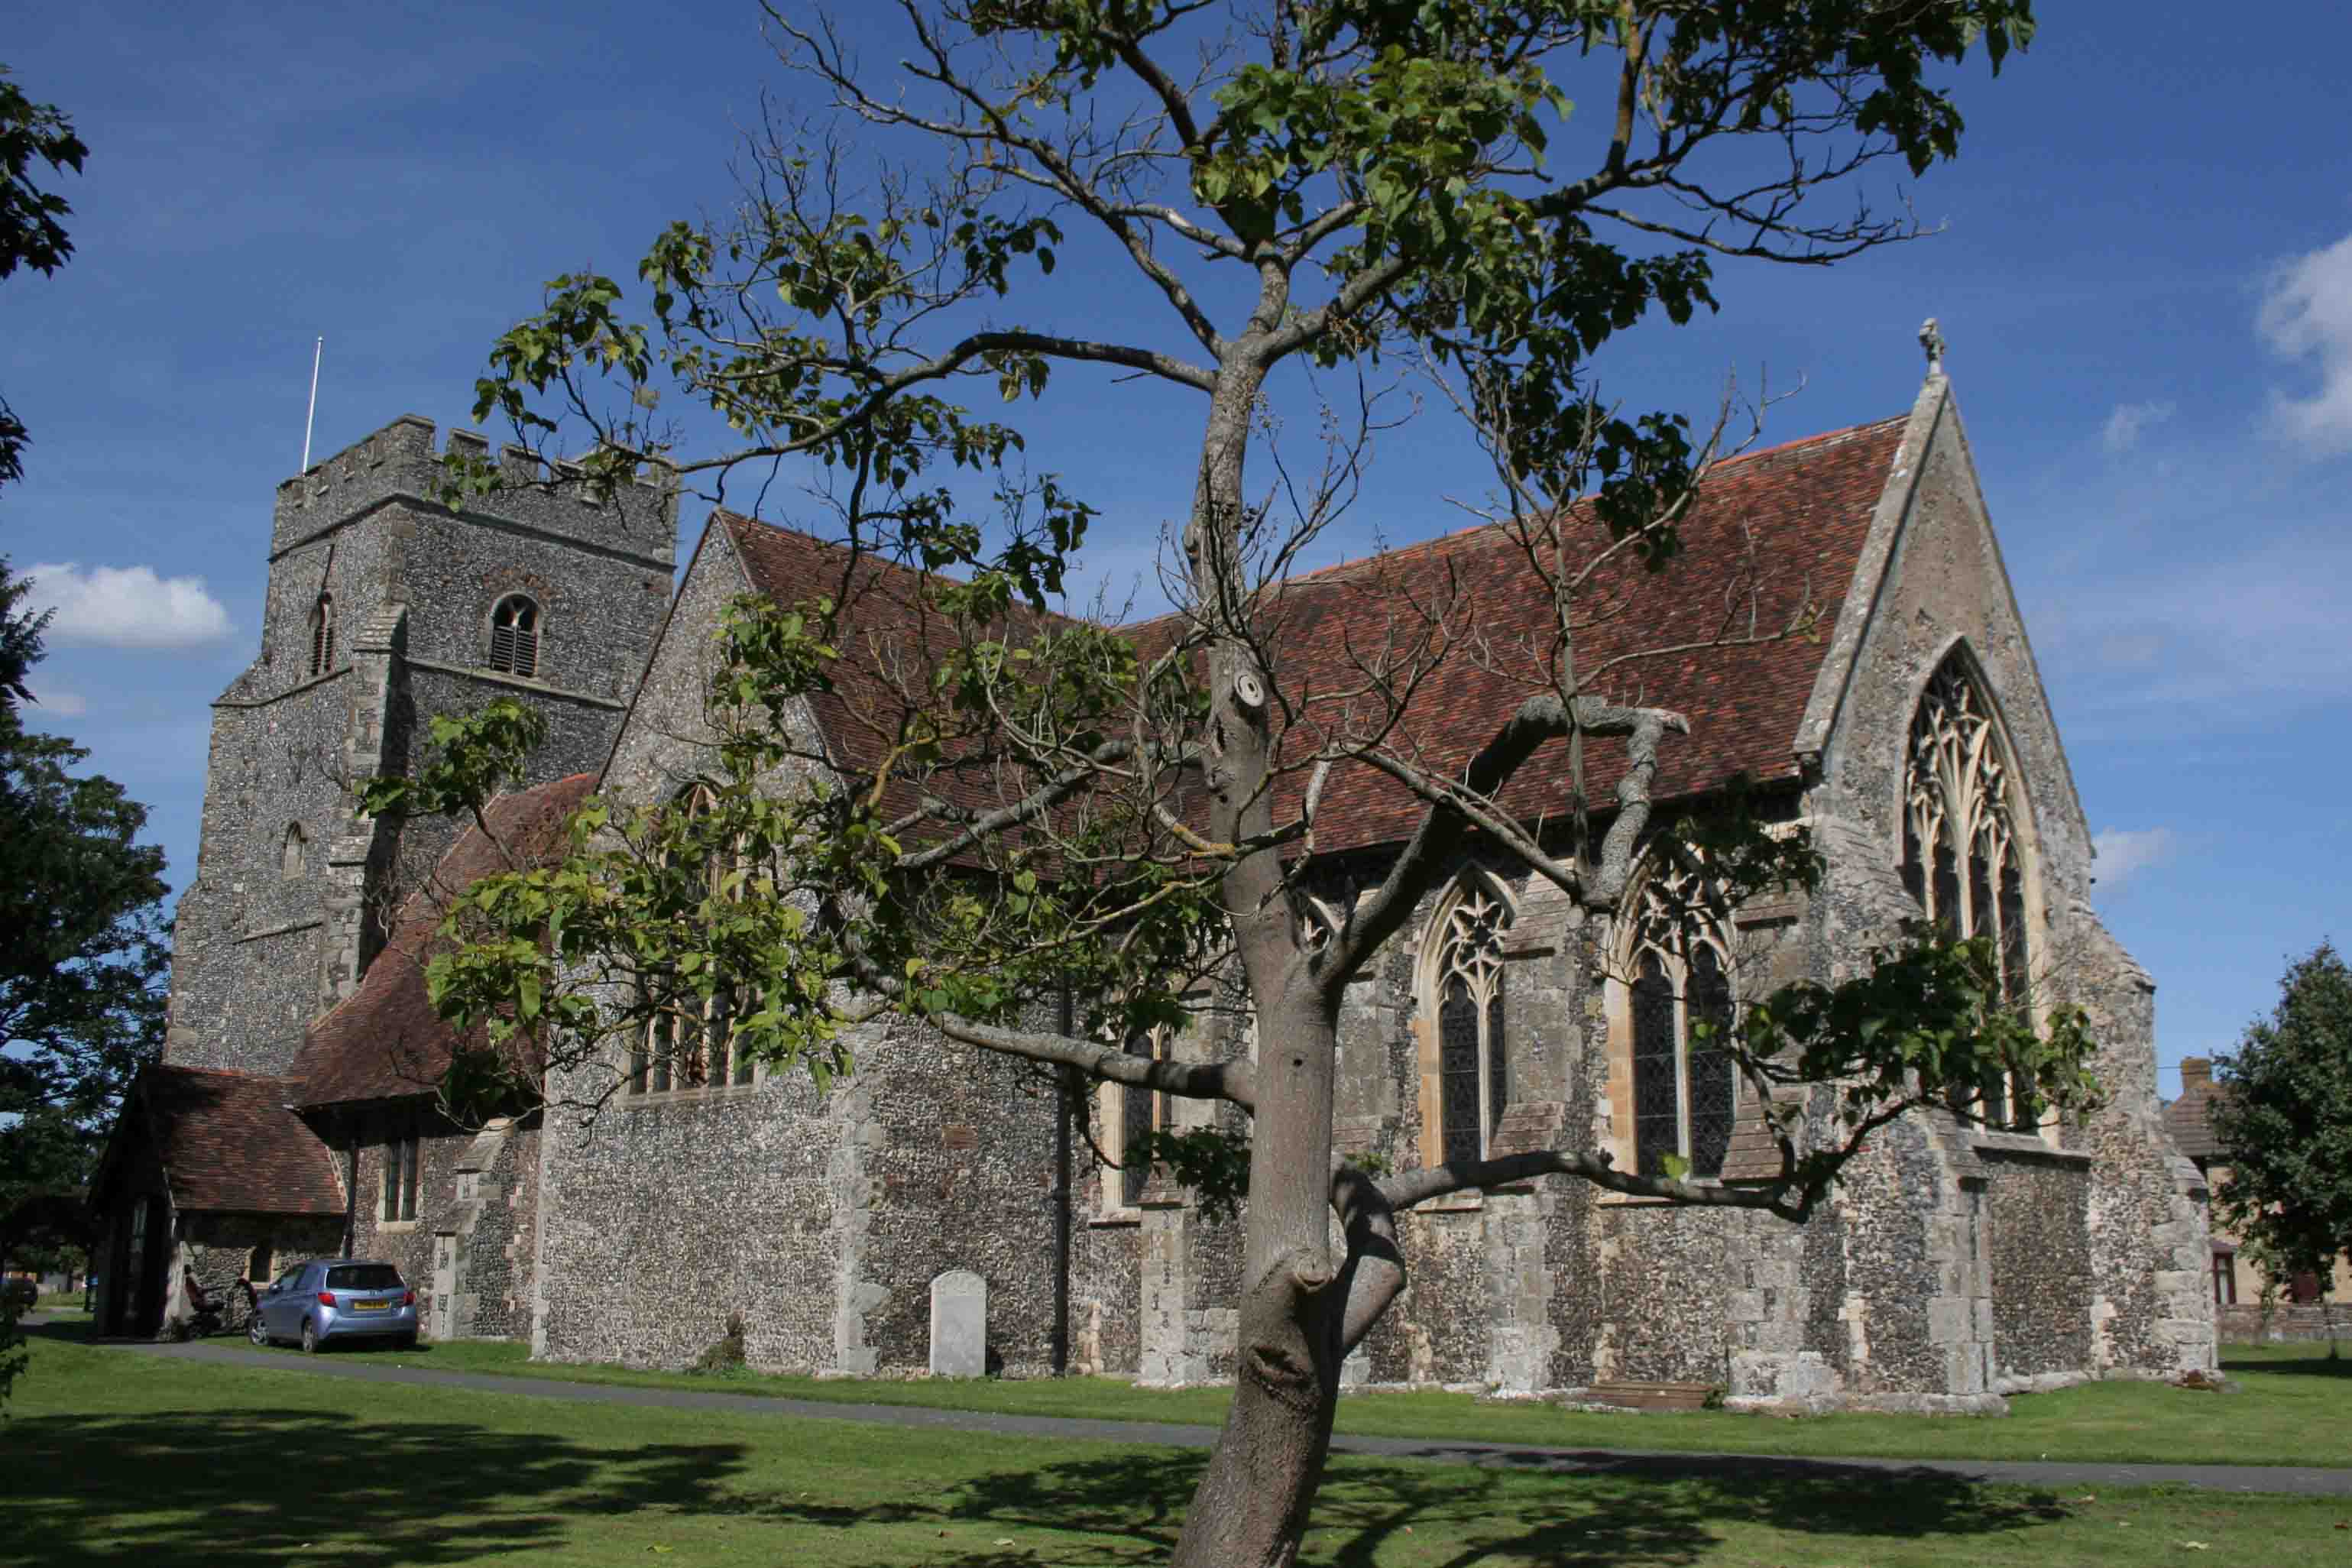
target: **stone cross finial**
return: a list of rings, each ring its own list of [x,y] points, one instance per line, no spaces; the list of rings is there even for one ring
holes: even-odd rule
[[[1936,318],[1929,318],[1923,322],[1918,333],[1918,341],[1927,353],[1930,374],[1942,373],[1946,344]]]

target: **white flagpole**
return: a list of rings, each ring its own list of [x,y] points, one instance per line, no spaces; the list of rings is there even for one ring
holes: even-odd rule
[[[300,471],[307,473],[309,468],[320,359],[323,348],[323,336],[320,336],[314,346],[314,361],[306,423],[303,453]]]

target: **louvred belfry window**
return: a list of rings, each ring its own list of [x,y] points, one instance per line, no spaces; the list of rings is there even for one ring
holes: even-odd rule
[[[1738,1110],[1741,1080],[1727,1046],[1737,1016],[1722,933],[1726,925],[1721,897],[1698,868],[1678,863],[1645,878],[1633,904],[1630,963],[1631,1071],[1633,1155],[1639,1173],[1662,1176],[1669,1156],[1688,1161],[1688,1174],[1710,1178],[1721,1173]]]
[[[1439,1105],[1444,1158],[1449,1163],[1484,1159],[1508,1101],[1509,1074],[1505,1019],[1503,934],[1512,919],[1507,905],[1481,887],[1471,885],[1454,903],[1436,933],[1443,943],[1435,981]]]
[[[2013,773],[1988,704],[1958,650],[1942,663],[1925,689],[1906,748],[1902,881],[1929,920],[1953,937],[1990,939],[2003,999],[2013,1007],[2027,1004],[2029,952],[2024,875],[2013,793]],[[2039,1107],[2014,1089],[2007,1075],[1995,1075],[1983,1084],[1980,1117],[1990,1124],[2031,1131],[2039,1123]]]
[[[492,668],[527,678],[536,677],[539,661],[540,613],[537,604],[526,595],[515,595],[501,600],[491,614],[489,664]]]
[[[323,673],[332,667],[335,652],[334,604],[331,594],[321,593],[315,603],[311,625],[311,640],[310,675],[316,676]]]

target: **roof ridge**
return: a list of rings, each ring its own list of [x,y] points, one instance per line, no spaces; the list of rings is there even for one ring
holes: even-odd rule
[[[1505,521],[1489,520],[1284,578],[1276,586],[1286,588],[1427,552],[1453,542],[1470,542],[1476,535],[1506,527]],[[1712,471],[1718,472],[1770,460],[1785,460],[1799,453],[1824,449],[1906,421],[1908,412],[1777,444],[1773,447],[1740,453],[1717,461]],[[1571,507],[1583,505],[1592,499],[1589,493],[1568,503]]]

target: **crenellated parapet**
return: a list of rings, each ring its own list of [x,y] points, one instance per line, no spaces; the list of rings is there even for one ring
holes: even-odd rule
[[[276,492],[271,551],[274,557],[394,500],[437,507],[449,454],[486,459],[491,443],[475,432],[453,428],[437,450],[434,423],[408,414],[280,484]],[[522,447],[506,446],[497,457],[505,489],[490,495],[467,498],[457,510],[466,515],[593,545],[666,565],[675,561],[677,489],[667,475],[626,482],[600,497],[570,464],[549,468]]]

